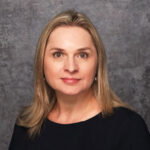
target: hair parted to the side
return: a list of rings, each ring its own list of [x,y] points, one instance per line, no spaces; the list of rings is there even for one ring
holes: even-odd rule
[[[107,69],[106,56],[103,44],[96,29],[89,19],[85,14],[77,12],[74,10],[69,10],[62,12],[53,18],[46,26],[42,32],[37,45],[37,48],[35,56],[34,79],[34,94],[33,99],[31,105],[28,106],[24,108],[18,117],[17,122],[18,125],[23,126],[28,128],[28,133],[30,138],[33,138],[35,135],[40,133],[40,129],[43,122],[48,115],[54,105],[56,101],[56,97],[55,92],[47,83],[44,79],[43,63],[45,50],[49,37],[52,31],[56,28],[62,26],[77,26],[82,28],[88,31],[92,38],[94,44],[97,51],[98,60],[97,65],[97,70],[96,75],[97,79],[98,80],[93,82],[92,87],[94,94],[102,109],[102,113],[104,117],[113,113],[113,108],[116,107],[121,106],[130,108],[129,107],[129,106],[120,100],[115,94],[112,90],[109,85],[107,74]]]

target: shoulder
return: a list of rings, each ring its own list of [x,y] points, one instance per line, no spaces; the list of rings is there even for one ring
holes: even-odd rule
[[[136,122],[140,123],[144,123],[145,125],[145,122],[141,115],[138,113],[130,109],[123,107],[118,107],[114,108],[114,114],[113,112],[112,116],[108,117],[111,121],[111,119],[117,121],[121,124],[122,123],[126,123],[128,122],[133,123],[138,123]]]
[[[110,132],[118,132],[118,134],[120,134],[119,132],[128,132],[132,133],[134,132],[138,132],[138,134],[145,134],[149,135],[148,127],[147,126],[144,120],[141,115],[134,111],[124,107],[116,107],[118,108],[114,108],[114,111],[112,115],[110,116],[105,117],[101,119],[100,118],[98,122],[99,126],[101,123],[106,130],[110,130]]]
[[[130,149],[131,147],[134,149],[144,149],[146,150],[150,148],[150,134],[148,130],[148,128],[144,120],[141,115],[136,112],[126,108],[120,107],[121,108],[116,108],[112,117],[117,123],[116,124],[117,128],[116,132],[117,132],[118,141],[118,145],[119,149],[126,148],[126,149]]]
[[[27,133],[28,128],[21,126],[16,123],[14,126],[13,134],[16,135],[21,135],[19,134],[23,135],[26,135]]]
[[[128,117],[131,116],[129,117],[134,116],[140,116],[138,113],[128,108],[124,107],[115,107],[114,110],[114,115],[116,115],[118,117]]]
[[[134,130],[137,129],[139,130],[139,132],[144,130],[148,132],[148,128],[142,116],[138,113],[134,111],[127,108],[121,107],[117,107],[119,108],[115,108],[114,111],[114,117],[119,123],[122,128],[125,126],[131,127],[129,128],[128,129],[128,130],[134,128]]]
[[[136,127],[141,126],[145,128],[147,128],[146,124],[144,120],[140,114],[134,111],[127,108],[121,107],[116,108],[114,109],[114,113],[112,117],[113,117],[121,123],[121,122],[126,125],[128,124],[131,125],[136,125]]]
[[[17,147],[15,146],[20,147],[23,143],[27,143],[28,139],[27,130],[27,128],[20,126],[16,124],[15,123],[14,127],[11,139],[9,146],[9,150],[11,149],[15,149]]]
[[[17,149],[16,148],[17,146],[18,150],[22,144],[26,141],[27,141],[27,128],[20,126],[16,124],[15,123],[14,128],[11,139],[9,146],[9,150]]]
[[[13,133],[13,135],[11,136],[16,137],[22,137],[20,136],[24,137],[22,136],[27,136],[27,134],[28,128],[21,126],[16,123],[14,126]]]

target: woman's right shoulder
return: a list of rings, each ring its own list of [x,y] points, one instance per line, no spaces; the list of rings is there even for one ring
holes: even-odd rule
[[[28,140],[27,133],[27,128],[19,125],[16,123],[15,123],[12,133],[11,141],[10,142],[9,146],[9,150],[15,150],[16,148],[16,144],[18,146],[22,144],[23,142]]]
[[[27,137],[28,133],[27,135],[28,128],[21,126],[16,123],[15,123],[12,134],[12,140],[15,139],[23,138]]]
[[[14,128],[13,132],[18,133],[16,134],[22,133],[26,133],[28,129],[29,128],[19,125],[18,125],[17,121],[14,126]]]

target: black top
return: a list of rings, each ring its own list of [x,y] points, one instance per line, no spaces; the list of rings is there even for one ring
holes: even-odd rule
[[[36,136],[35,140],[30,140],[27,135],[27,129],[21,126],[15,125],[13,135],[9,146],[9,150],[150,150],[150,135],[147,127],[144,121],[139,114],[125,108],[121,107],[115,109],[114,114],[106,118],[103,118],[101,112],[88,120],[75,123],[67,124],[60,124],[46,119],[43,123],[40,136]]]

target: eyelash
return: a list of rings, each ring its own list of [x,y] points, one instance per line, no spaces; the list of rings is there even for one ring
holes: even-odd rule
[[[87,56],[85,57],[81,57],[84,58],[88,58],[89,54],[88,56],[88,53],[83,52],[79,54],[83,54]]]
[[[57,52],[53,53],[53,56],[56,57],[55,53],[56,54],[63,54],[60,52]]]
[[[57,52],[53,53],[53,56],[57,58],[60,58],[55,55],[57,54],[61,54],[62,55],[64,53],[60,52]],[[80,54],[84,54],[84,56],[86,55],[86,57],[82,57],[80,58],[88,58],[89,54],[88,56],[88,53],[82,52]],[[80,56],[81,56],[82,55],[80,55]]]

